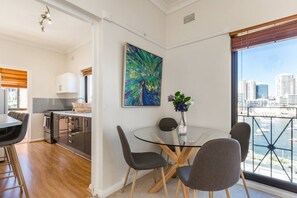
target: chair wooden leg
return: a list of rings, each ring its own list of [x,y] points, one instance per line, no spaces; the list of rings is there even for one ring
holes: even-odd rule
[[[209,191],[209,198],[213,198],[213,191]]]
[[[157,179],[157,169],[154,169],[154,182],[156,185]]]
[[[193,198],[196,198],[197,196],[196,191],[197,190],[193,189]]]
[[[11,160],[9,159],[9,155],[6,147],[4,147],[5,159],[6,157],[5,161],[7,161],[9,169],[10,172],[11,170]]]
[[[25,192],[26,198],[29,198],[29,194],[26,184],[22,171],[19,161],[16,151],[15,146],[13,145],[11,146],[10,146],[13,157],[13,160],[15,164],[17,170],[16,171],[18,172],[23,188]]]
[[[128,169],[125,179],[124,184],[122,190],[122,194],[124,192],[125,188],[128,178],[131,168],[132,167],[128,167]]]
[[[163,153],[163,149],[161,147],[160,151],[160,155],[164,154]]]
[[[179,188],[181,187],[181,180],[179,178],[178,183],[175,194],[175,198],[179,198],[178,197]]]
[[[247,194],[247,197],[250,198],[250,197],[247,185],[245,179],[242,169],[241,171],[241,175],[244,186],[245,189]]]
[[[134,198],[133,197],[135,186],[136,180],[138,172],[138,170],[135,170],[133,181],[131,190],[130,194],[130,198]]]
[[[169,159],[169,155],[167,154],[166,167],[167,169],[168,167]]]
[[[167,198],[168,198],[168,192],[166,182],[164,171],[164,169],[162,166],[161,171],[162,177],[164,189],[166,197]]]
[[[232,197],[230,195],[230,193],[228,189],[225,189],[227,197],[228,198]]]
[[[7,150],[11,164],[14,175],[18,182],[18,185],[22,186],[20,185],[22,185],[21,180],[19,175],[19,171],[18,173],[16,165],[13,159],[13,155],[10,147],[7,147]],[[21,192],[23,192],[23,190],[24,189],[20,188]]]

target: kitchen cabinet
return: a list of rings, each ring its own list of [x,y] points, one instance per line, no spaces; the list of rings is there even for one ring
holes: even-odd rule
[[[67,145],[68,141],[68,129],[69,128],[65,127],[68,122],[68,120],[67,116],[65,116],[57,114],[53,114],[53,127],[54,139],[58,142],[59,142],[64,145]]]
[[[75,74],[71,73],[65,73],[56,77],[56,93],[77,93],[77,78]]]
[[[73,148],[78,150],[84,152],[84,140],[83,121],[83,117],[71,116],[69,116],[68,119],[69,130],[68,131],[68,145]]]
[[[57,143],[73,151],[73,152],[83,156],[89,159],[91,158],[91,119],[90,117],[86,117],[69,115],[65,115],[62,113],[54,113],[54,132],[58,133]],[[60,129],[61,125],[61,119],[66,120],[67,120],[67,130]]]
[[[91,156],[91,126],[92,126],[91,122],[91,118],[84,118],[84,151],[87,155]]]

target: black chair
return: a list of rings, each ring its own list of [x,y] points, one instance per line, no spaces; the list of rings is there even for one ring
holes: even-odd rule
[[[194,190],[194,197],[196,197],[196,190],[209,191],[209,197],[213,198],[213,191],[225,190],[228,198],[230,195],[228,188],[232,186],[238,182],[240,173],[240,160],[241,162],[240,146],[237,140],[226,138],[222,138],[209,141],[203,145],[197,154],[195,158],[192,166],[187,166],[181,167],[177,169],[177,174],[180,179],[178,185],[176,192],[176,197],[177,197],[179,188],[182,183],[186,186]]]
[[[164,117],[166,118],[162,118],[159,122],[159,125],[158,125],[161,131],[166,131],[164,132],[171,131],[177,128],[178,124],[175,119],[168,117]],[[170,150],[173,150],[171,151],[175,152],[175,147],[173,146],[168,146]],[[169,155],[167,155],[167,164],[169,160]],[[163,151],[161,147],[160,154],[161,154],[161,156]]]
[[[117,126],[117,129],[121,143],[122,147],[123,153],[125,160],[129,167],[128,170],[123,187],[122,192],[123,192],[126,185],[130,170],[132,167],[135,171],[135,173],[133,179],[132,187],[130,195],[130,198],[134,197],[133,196],[137,174],[139,170],[145,170],[161,168],[161,173],[162,175],[164,188],[166,196],[168,198],[168,194],[166,184],[166,183],[163,166],[164,167],[166,166],[166,162],[162,156],[156,153],[152,152],[135,153],[131,151],[128,141],[124,132],[120,126]]]
[[[164,117],[166,118],[162,118],[159,122],[159,125],[158,125],[161,131],[165,131],[166,132],[174,130],[177,128],[178,124],[174,118],[168,117]],[[173,146],[168,146],[168,147],[171,151],[175,152],[175,147]],[[169,161],[169,155],[167,155],[167,165]],[[163,150],[161,147],[160,153],[162,156]],[[188,158],[188,165],[190,165],[190,162]],[[182,149],[184,147],[181,147],[181,151]]]
[[[249,147],[249,143],[251,131],[250,125],[248,123],[242,122],[238,122],[240,123],[236,123],[232,128],[230,132],[231,138],[235,139],[240,143],[241,149],[241,162],[244,162],[247,156]],[[244,175],[242,169],[240,174],[246,191],[248,198],[250,197]]]
[[[163,131],[171,131],[175,129],[177,129],[175,128],[179,125],[178,124],[175,119],[168,117],[164,117],[166,118],[162,118],[159,122],[159,128]]]
[[[14,144],[18,143],[18,142],[22,141],[26,134],[28,125],[29,114],[25,113],[13,113],[13,117],[18,120],[22,121],[22,125],[20,125],[13,127],[9,127],[8,130],[10,132],[5,135],[0,137],[0,147],[4,147],[7,151],[9,160],[11,164],[13,172],[18,181],[18,186],[16,186],[4,189],[0,189],[0,193],[7,190],[11,190],[16,188],[20,188],[21,193],[24,189],[26,197],[29,198],[29,195],[27,187],[24,178],[19,161],[16,150]],[[11,113],[10,116],[12,116]]]

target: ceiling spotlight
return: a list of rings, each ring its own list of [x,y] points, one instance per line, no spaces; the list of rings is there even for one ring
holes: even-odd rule
[[[48,11],[45,11],[42,15],[41,13],[41,18],[39,22],[42,33],[43,32],[45,31],[44,28],[45,28],[45,24],[52,24],[52,21],[50,17],[50,11],[48,7],[49,6],[46,6],[47,10]]]

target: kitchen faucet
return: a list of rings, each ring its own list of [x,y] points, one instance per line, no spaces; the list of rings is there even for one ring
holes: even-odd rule
[[[77,98],[76,103],[80,103],[80,100],[84,101],[81,103],[86,103],[85,99],[82,97],[81,98]]]

